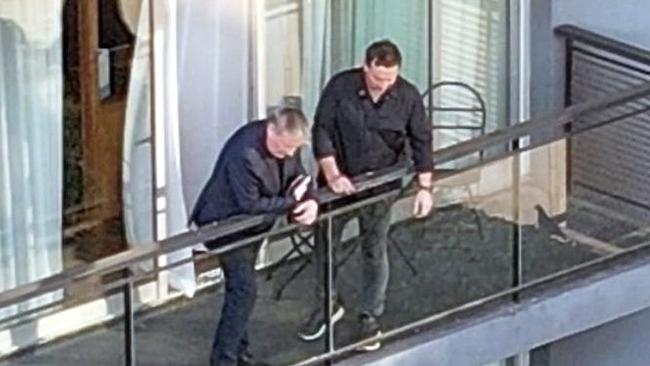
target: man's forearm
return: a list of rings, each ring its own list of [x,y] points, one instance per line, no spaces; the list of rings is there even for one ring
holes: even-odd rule
[[[324,175],[326,180],[329,182],[333,180],[337,177],[341,175],[341,174],[335,159],[332,155],[318,160],[319,165]]]

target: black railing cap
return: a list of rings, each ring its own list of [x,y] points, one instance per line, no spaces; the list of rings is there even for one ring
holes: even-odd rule
[[[630,44],[625,43],[619,40],[593,32],[577,26],[568,24],[564,24],[556,27],[554,30],[555,34],[566,38],[570,40],[574,40],[603,50],[641,63],[650,64],[650,51]]]

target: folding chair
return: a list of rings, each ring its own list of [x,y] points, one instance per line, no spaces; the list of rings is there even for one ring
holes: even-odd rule
[[[276,289],[275,298],[279,300],[287,286],[304,270],[311,261],[311,253],[314,249],[314,231],[312,230],[298,231],[293,232],[288,236],[291,244],[291,249],[287,252],[278,260],[274,263],[266,268],[267,272],[267,281],[271,280],[276,271],[297,256],[301,263],[280,286]]]

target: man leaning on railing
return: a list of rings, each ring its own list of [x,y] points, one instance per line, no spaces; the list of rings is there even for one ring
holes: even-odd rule
[[[417,88],[400,76],[401,55],[397,45],[387,40],[372,43],[367,49],[363,66],[341,72],[331,79],[322,93],[317,107],[313,129],[313,150],[320,167],[319,182],[338,195],[349,196],[341,201],[351,201],[378,194],[391,189],[390,184],[359,193],[353,183],[354,178],[403,163],[406,159],[406,143],[410,146],[417,176],[418,190],[415,197],[413,212],[416,217],[420,218],[428,215],[433,207],[432,184],[433,167],[431,127],[426,120],[424,107]],[[389,274],[387,243],[391,209],[389,201],[382,201],[362,208],[358,213],[332,219],[332,247],[337,247],[346,222],[358,215],[361,238],[363,283],[362,288],[362,303],[359,310],[359,332],[362,339],[380,334],[379,318],[383,314],[385,297]],[[299,336],[306,341],[316,340],[325,333],[325,317],[320,307],[324,294],[323,286],[319,284],[316,288],[317,305],[299,332]],[[328,231],[321,225],[316,234],[316,243],[314,253],[316,259],[317,279],[321,280]],[[338,321],[344,316],[344,309],[340,298],[334,293],[334,309],[331,315],[334,322]],[[379,343],[364,346],[363,350],[370,351],[380,347]]]
[[[314,187],[300,161],[300,147],[308,141],[309,127],[306,118],[300,110],[292,108],[280,108],[268,119],[251,122],[235,132],[224,146],[211,176],[202,191],[191,215],[191,221],[200,226],[238,215],[283,214],[290,212],[293,221],[301,225],[310,225],[317,219],[318,209]],[[224,273],[226,293],[221,316],[212,345],[211,366],[264,365],[252,357],[248,349],[247,325],[256,300],[257,291],[254,264],[262,241],[219,255]],[[273,219],[258,226],[217,239],[205,244],[210,249],[247,237],[267,232],[273,225]]]

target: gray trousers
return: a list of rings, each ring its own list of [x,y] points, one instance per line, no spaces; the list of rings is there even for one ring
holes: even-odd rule
[[[337,298],[336,284],[337,272],[336,263],[342,259],[339,250],[343,229],[348,222],[357,216],[359,220],[359,232],[361,243],[362,264],[361,268],[362,274],[360,312],[370,314],[377,317],[383,315],[387,286],[389,278],[389,265],[387,249],[387,237],[390,225],[390,204],[386,201],[381,201],[332,218],[332,243],[334,263],[333,268],[333,299]],[[321,301],[317,305],[322,306],[325,296],[324,284],[325,280],[325,271],[327,232],[327,220],[320,223],[315,236],[315,248],[314,253],[317,283],[316,288],[316,300]]]

